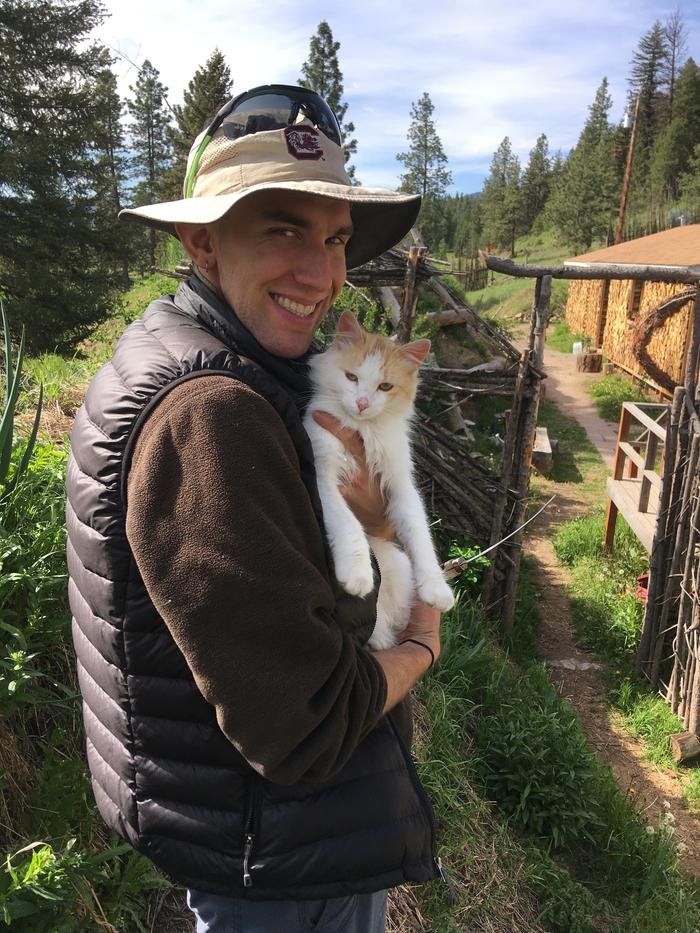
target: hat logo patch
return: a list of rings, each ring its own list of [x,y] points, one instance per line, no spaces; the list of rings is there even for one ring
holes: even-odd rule
[[[302,160],[317,160],[323,157],[323,151],[319,144],[319,132],[315,127],[301,125],[285,127],[284,133],[289,153],[296,158]]]

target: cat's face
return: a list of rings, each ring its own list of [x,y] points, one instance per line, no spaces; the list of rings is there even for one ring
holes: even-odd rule
[[[370,334],[361,329],[352,315],[346,313],[341,318],[336,339],[327,354],[328,365],[325,371],[327,385],[348,415],[357,422],[370,421],[385,415],[403,416],[410,411],[417,389],[417,371],[430,346],[430,341],[422,340],[400,346],[382,335]]]

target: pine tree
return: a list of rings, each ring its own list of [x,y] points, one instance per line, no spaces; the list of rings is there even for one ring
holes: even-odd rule
[[[674,102],[676,82],[680,68],[680,64],[687,49],[687,32],[682,13],[677,9],[667,20],[664,26],[664,37],[666,42],[667,52],[665,67],[663,71],[664,82],[668,89],[668,119],[670,123],[674,115]]]
[[[518,157],[513,153],[510,139],[506,136],[494,154],[492,159],[489,177],[485,180],[481,196],[481,207],[484,229],[484,235],[488,241],[508,250],[515,257],[515,240],[523,228],[523,202],[520,184],[521,167]]]
[[[356,183],[355,168],[350,164],[350,160],[357,150],[357,142],[352,136],[355,130],[353,122],[344,122],[348,106],[343,100],[344,89],[342,73],[339,66],[337,54],[341,44],[334,40],[330,26],[325,20],[318,25],[316,34],[310,38],[309,56],[302,66],[299,83],[319,94],[329,105],[334,112],[342,129],[343,137],[343,149],[345,154],[346,170],[351,179]]]
[[[0,7],[0,178],[0,285],[14,325],[25,323],[29,342],[34,350],[66,347],[109,313],[114,301],[110,282],[116,260],[110,239],[98,235],[96,211],[94,79],[104,63],[104,50],[89,41],[90,32],[102,22],[102,6],[95,0],[4,0]]]
[[[93,135],[93,152],[95,200],[95,220],[103,251],[110,243],[117,267],[120,287],[129,287],[130,233],[128,225],[117,221],[127,184],[128,164],[122,122],[124,106],[118,94],[116,77],[111,69],[112,60],[105,54],[102,70],[94,78],[92,94],[95,107]]]
[[[645,201],[652,150],[657,137],[667,123],[668,99],[663,92],[664,75],[668,65],[668,45],[662,24],[658,19],[650,31],[641,38],[632,60],[632,71],[628,82],[630,89],[630,109],[634,109],[636,98],[640,100],[639,113],[637,121],[637,136],[633,167],[632,186],[633,200]]]
[[[412,103],[411,110],[412,121],[407,134],[410,146],[408,152],[397,154],[397,160],[403,163],[406,171],[401,176],[400,190],[422,194],[423,201],[420,214],[417,222],[428,245],[436,248],[444,236],[441,201],[453,177],[447,168],[447,158],[433,121],[434,105],[426,91],[418,101]]]
[[[141,205],[154,202],[165,196],[166,174],[172,160],[172,152],[168,132],[170,117],[166,98],[167,90],[159,80],[159,71],[146,59],[138,73],[136,83],[130,88],[135,98],[127,103],[132,119],[129,129],[133,153],[132,164],[133,176],[137,181],[134,191],[134,205]],[[156,231],[150,228],[148,239],[148,261],[151,268],[156,264]]]
[[[529,155],[529,160],[522,176],[522,200],[523,214],[522,218],[524,230],[529,231],[536,219],[543,209],[548,198],[550,187],[550,159],[548,151],[548,140],[546,134],[541,134]]]
[[[230,70],[222,54],[217,48],[202,67],[196,70],[183,95],[183,104],[174,106],[176,125],[169,130],[170,140],[173,150],[174,158],[164,183],[166,197],[174,199],[180,197],[186,170],[187,159],[192,143],[197,136],[211,121],[215,115],[231,97],[232,83]]]
[[[594,239],[605,237],[611,223],[611,212],[614,201],[615,181],[613,170],[612,135],[608,120],[608,114],[612,103],[608,91],[608,81],[604,78],[589,109],[589,116],[576,145],[566,162],[560,178],[547,205],[547,213],[556,229],[565,241],[573,246],[589,249]]]

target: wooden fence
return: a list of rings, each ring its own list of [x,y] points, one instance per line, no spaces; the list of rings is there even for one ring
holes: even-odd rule
[[[659,516],[651,554],[649,587],[642,636],[637,656],[638,672],[648,678],[652,686],[662,692],[689,732],[697,735],[700,727],[700,400],[697,389],[691,394],[687,387],[678,387],[675,393],[667,435],[664,475],[659,505]]]

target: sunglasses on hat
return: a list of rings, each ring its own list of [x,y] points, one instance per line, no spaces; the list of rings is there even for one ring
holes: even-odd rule
[[[307,120],[338,146],[342,145],[341,131],[337,118],[327,103],[315,92],[298,86],[276,85],[263,85],[245,92],[226,103],[216,115],[208,127],[195,143],[197,147],[191,159],[185,182],[184,193],[185,198],[192,197],[193,186],[202,154],[216,133],[235,139],[252,134],[286,127]]]

